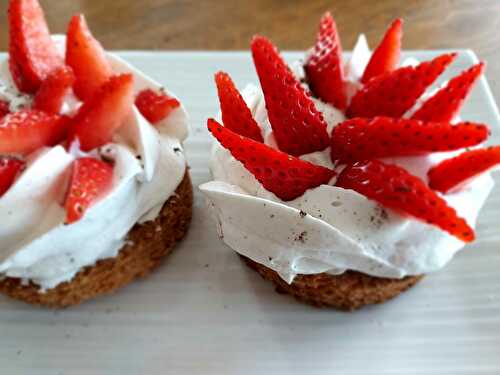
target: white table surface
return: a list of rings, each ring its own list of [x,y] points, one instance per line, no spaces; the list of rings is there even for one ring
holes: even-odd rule
[[[395,374],[399,375],[420,374],[500,374],[500,188],[496,187],[480,217],[477,241],[460,253],[450,265],[438,273],[428,276],[417,286],[391,302],[352,313],[344,313],[302,305],[289,297],[275,293],[273,287],[244,265],[237,256],[218,239],[216,228],[204,206],[202,195],[195,191],[194,219],[189,235],[159,270],[150,277],[135,283],[113,295],[91,301],[75,308],[59,311],[40,309],[0,296],[0,374],[313,374]],[[240,87],[249,82],[258,82],[248,53],[178,52],[122,52],[122,56],[175,92],[186,105],[192,120],[192,134],[186,145],[194,186],[209,180],[208,153],[211,140],[206,129],[206,119],[218,111],[213,74],[221,69],[230,73]],[[484,79],[477,86],[462,113],[464,119],[485,122],[494,127],[491,143],[500,143],[498,114]],[[449,77],[475,62],[473,54],[463,51],[444,77]],[[436,52],[414,53],[421,59],[431,58]],[[286,55],[293,60],[300,55],[291,53]]]

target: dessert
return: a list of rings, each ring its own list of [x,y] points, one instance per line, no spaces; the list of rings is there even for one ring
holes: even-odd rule
[[[361,36],[348,62],[344,64],[341,45],[334,20],[329,13],[322,18],[316,43],[303,60],[288,66],[270,41],[261,36],[254,37],[251,44],[254,63],[261,88],[249,84],[240,94],[228,74],[219,71],[215,77],[221,108],[221,120],[208,119],[208,129],[215,138],[211,161],[213,180],[200,186],[216,219],[222,240],[240,255],[247,264],[276,285],[278,290],[311,304],[349,310],[391,299],[415,284],[426,274],[443,268],[465,244],[474,240],[476,219],[493,186],[490,170],[500,162],[499,147],[483,147],[490,133],[487,125],[461,120],[458,115],[463,102],[484,69],[483,62],[471,67],[439,88],[433,85],[455,58],[453,53],[443,54],[429,61],[419,62],[412,58],[400,63],[402,30],[402,20],[393,21],[374,53],[369,52],[365,37]]]
[[[188,133],[188,119],[184,107],[171,93],[117,56],[106,52],[90,31],[82,15],[72,17],[66,36],[50,34],[43,12],[37,0],[11,0],[9,4],[9,57],[0,63],[0,212],[3,223],[0,233],[0,292],[25,302],[55,307],[74,305],[93,297],[110,292],[150,273],[184,236],[190,223],[192,206],[192,189],[182,144]]]

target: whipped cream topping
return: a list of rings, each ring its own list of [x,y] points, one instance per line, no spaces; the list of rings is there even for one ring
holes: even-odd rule
[[[71,280],[83,267],[95,264],[98,260],[116,256],[127,240],[127,234],[136,223],[142,223],[156,218],[163,205],[175,191],[185,174],[186,164],[182,143],[188,133],[188,116],[182,105],[154,127],[134,107],[128,119],[115,135],[112,142],[92,152],[114,160],[114,177],[112,190],[101,200],[89,208],[81,220],[71,225],[64,225],[65,211],[61,204],[64,200],[71,164],[80,153],[57,146],[40,150],[28,157],[27,168],[6,194],[0,198],[0,215],[3,224],[0,228],[0,275],[31,281],[40,286],[41,291],[52,288],[63,282]],[[29,106],[31,99],[17,91],[10,76],[7,59],[0,64],[0,97],[9,100],[13,109]],[[157,90],[162,87],[113,53],[107,55],[115,74],[127,72],[134,75],[134,93],[146,88]],[[80,104],[72,94],[67,96],[62,110],[67,113],[73,113]],[[64,53],[65,37],[57,35],[53,38]]]
[[[199,186],[205,195],[218,225],[220,234],[226,244],[237,252],[276,271],[286,281],[291,283],[297,274],[315,274],[324,272],[338,274],[352,270],[379,277],[399,278],[432,272],[444,267],[465,244],[461,241],[436,227],[385,208],[354,191],[333,186],[335,177],[329,184],[310,189],[302,196],[292,201],[284,202],[262,186],[249,171],[215,140],[211,157],[211,169],[214,180]],[[442,197],[474,228],[479,211],[493,188],[493,180],[489,174],[483,174],[464,187]],[[277,148],[267,114],[263,94],[259,88],[249,84],[242,94],[263,132],[264,142],[272,147]],[[432,166],[457,153],[435,153],[426,156],[389,158],[382,161],[403,166],[411,173],[427,181],[427,172]],[[359,85],[359,80],[370,56],[366,39],[362,36],[356,46],[351,59],[346,65],[347,84],[351,97]],[[333,127],[345,119],[343,114],[330,105],[314,99],[317,109],[322,112],[330,132]],[[323,151],[301,156],[301,159],[333,169],[329,148]],[[299,79],[304,75],[298,63],[291,67]],[[403,64],[413,64],[415,60],[411,59]]]

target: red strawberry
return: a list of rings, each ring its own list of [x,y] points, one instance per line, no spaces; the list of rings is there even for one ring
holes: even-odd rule
[[[214,119],[208,119],[208,128],[221,144],[224,148],[228,149],[235,158],[244,164],[245,168],[252,173],[265,189],[271,192],[284,201],[289,201],[294,199],[303,195],[306,190],[325,184],[335,175],[335,172],[329,169],[309,163],[272,148],[264,144],[242,136],[235,133],[219,124]]]
[[[24,168],[25,164],[24,162],[18,159],[5,157],[0,157],[0,197],[4,195],[13,184],[20,171]]]
[[[67,30],[66,53],[66,63],[73,69],[76,79],[74,86],[75,94],[82,100],[89,98],[101,85],[105,83],[112,74],[112,70],[106,56],[106,52],[101,45],[92,35],[88,27],[83,15],[75,15],[72,18]]]
[[[415,67],[403,67],[386,74],[373,78],[361,89],[356,94],[353,98],[347,110],[347,117],[373,117],[377,116],[400,117],[408,110],[413,107],[417,100],[455,58],[456,54],[446,54],[438,57],[431,61],[424,62]]]
[[[83,104],[74,118],[70,130],[70,142],[78,138],[82,151],[88,151],[101,146],[111,141],[112,137],[115,132],[123,123],[126,118],[129,114],[133,104],[133,78],[131,74],[123,74],[112,77],[106,82],[88,99]]]
[[[0,100],[0,118],[1,118],[10,113],[10,106],[8,102],[6,101]]]
[[[180,106],[180,102],[175,98],[169,96],[164,92],[157,93],[150,89],[145,89],[140,92],[135,100],[135,104],[143,116],[150,122],[154,124],[166,118],[170,114],[172,110]]]
[[[310,89],[319,98],[325,102],[329,103],[337,108],[342,110],[346,108],[346,95],[344,87],[344,78],[342,56],[342,49],[340,40],[335,22],[330,13],[327,13],[321,18],[319,31],[314,49],[308,58],[304,66]]]
[[[60,112],[64,98],[74,83],[74,76],[70,67],[62,66],[52,71],[42,83],[34,99],[33,108],[47,112],[56,114]]]
[[[401,44],[402,34],[403,34],[402,27],[403,21],[400,19],[396,19],[391,25],[387,31],[383,39],[372,55],[361,80],[362,83],[366,83],[372,78],[392,71],[398,67],[400,59]]]
[[[464,152],[456,157],[443,161],[433,168],[428,172],[429,182],[429,186],[433,189],[445,194],[453,188],[466,182],[478,175],[485,172],[500,163],[500,146],[496,146],[483,149],[478,149]]]
[[[222,114],[222,120],[225,127],[236,133],[259,142],[263,142],[261,130],[252,116],[251,112],[240,93],[239,93],[229,75],[224,72],[218,72],[215,77]]]
[[[23,110],[7,115],[0,120],[0,154],[27,154],[44,146],[51,146],[63,140],[66,133],[66,122],[61,116],[48,114],[44,112],[36,110]]]
[[[339,175],[336,185],[346,189],[351,189],[377,202],[386,207],[415,217],[430,224],[434,225],[455,236],[465,242],[471,242],[475,236],[473,230],[464,219],[458,217],[456,211],[434,192],[428,188],[422,180],[410,174],[406,170],[394,165],[386,165],[378,160],[358,162],[349,166]]]
[[[434,152],[451,151],[479,144],[486,140],[489,134],[488,126],[467,122],[454,125],[447,123],[428,123],[416,120],[391,118],[387,117],[376,117],[371,119],[357,118],[348,120],[335,127],[332,132],[332,143],[331,154],[333,162],[337,160],[341,163],[347,163],[386,157],[419,155]]]
[[[66,224],[71,224],[81,219],[87,210],[101,198],[111,189],[113,178],[113,167],[108,163],[92,158],[82,158],[75,161],[72,168],[72,174],[70,184],[65,203],[66,215]]]
[[[28,93],[34,93],[40,87],[41,83],[53,69],[62,65],[63,61],[53,42],[41,7],[37,0],[11,0],[9,7],[9,52],[10,56],[9,63],[9,67],[14,81],[19,90]]]
[[[329,141],[325,122],[322,115],[315,107],[314,103],[294,76],[271,42],[263,37],[255,36],[252,42],[252,52],[255,65],[262,86],[269,118],[279,149],[291,155],[297,156],[325,149],[328,145]]]
[[[449,81],[447,85],[441,89],[434,95],[423,103],[422,107],[416,111],[412,118],[425,121],[437,121],[448,122],[452,121],[459,112],[462,105],[465,99],[471,90],[474,84],[483,72],[485,67],[485,63],[480,63],[463,72],[458,76]]]

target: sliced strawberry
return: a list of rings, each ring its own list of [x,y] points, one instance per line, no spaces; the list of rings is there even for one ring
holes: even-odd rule
[[[66,215],[66,224],[71,224],[79,220],[84,216],[85,212],[101,198],[111,189],[113,180],[113,167],[108,163],[92,158],[82,158],[77,160],[73,163],[72,170],[72,174],[68,191],[65,203]]]
[[[429,186],[433,189],[443,193],[446,193],[452,189],[467,182],[476,176],[487,171],[492,168],[500,164],[500,146],[496,146],[483,149],[478,149],[464,152],[453,158],[445,160],[434,167],[428,172],[429,182]]]
[[[229,129],[238,134],[254,140],[258,142],[263,142],[262,132],[257,123],[254,119],[250,110],[228,74],[224,72],[218,72],[215,76],[215,80],[216,82],[224,126]]]
[[[72,18],[67,30],[66,53],[66,64],[72,68],[76,78],[74,89],[76,95],[82,100],[89,98],[101,85],[105,83],[112,74],[112,70],[106,56],[106,52],[101,45],[92,35],[88,27],[83,15],[75,15]]]
[[[7,115],[0,120],[0,154],[27,154],[44,146],[51,146],[56,144],[63,140],[66,133],[66,122],[63,117],[36,110],[23,110]]]
[[[332,160],[344,163],[387,157],[404,156],[414,156],[434,152],[452,151],[479,144],[486,140],[489,134],[488,126],[467,122],[454,125],[447,123],[429,123],[416,120],[391,118],[387,117],[376,117],[371,119],[357,118],[348,120],[336,126],[332,132],[332,143],[331,152]]]
[[[284,201],[289,201],[294,199],[303,195],[306,190],[316,187],[322,184],[327,184],[331,178],[335,175],[335,172],[327,168],[315,165],[291,156],[283,152],[274,149],[264,144],[242,136],[235,133],[221,125],[213,119],[208,119],[208,128],[222,146],[230,151],[234,158],[241,162],[249,172],[253,174],[258,181],[262,184],[265,189],[271,192]]]
[[[124,122],[131,110],[133,103],[133,76],[130,74],[123,74],[112,77],[106,82],[88,99],[83,104],[79,109],[71,124],[69,137],[70,143],[77,138],[79,141],[81,150],[88,151],[101,146],[111,141],[112,137],[115,132]]]
[[[20,171],[24,168],[25,164],[24,162],[18,159],[5,157],[0,157],[0,197],[2,196],[7,192],[14,182]]]
[[[150,89],[144,89],[136,96],[135,104],[143,116],[150,122],[154,124],[164,119],[176,108],[180,107],[180,102],[175,98],[169,96],[163,91],[158,93]]]
[[[373,117],[377,116],[400,117],[408,110],[413,107],[417,100],[455,58],[456,54],[446,54],[438,57],[431,61],[424,62],[415,67],[408,66],[400,68],[389,73],[373,78],[361,89],[356,94],[353,98],[347,110],[347,117]]]
[[[10,113],[10,107],[9,102],[2,100],[0,100],[0,118],[1,118]]]
[[[53,69],[63,64],[63,60],[52,40],[50,34],[43,11],[37,0],[11,0],[9,7],[9,66],[11,74],[15,83],[19,90],[28,93],[34,93],[40,87],[41,83]]]
[[[278,145],[281,150],[291,155],[297,156],[325,149],[328,145],[329,141],[325,122],[322,115],[316,108],[313,102],[281,57],[272,43],[263,37],[255,36],[252,42],[252,52],[255,65],[264,94],[269,119]]]
[[[402,29],[403,21],[400,19],[396,19],[390,26],[380,44],[374,51],[364,72],[361,81],[362,83],[366,83],[372,78],[392,71],[398,67],[400,59],[401,45],[401,41],[403,32]]]
[[[60,112],[64,99],[74,82],[74,76],[70,67],[62,66],[52,71],[42,83],[34,99],[33,108],[47,112],[56,114]]]
[[[441,89],[434,95],[423,103],[422,107],[413,114],[412,118],[425,121],[439,121],[448,122],[452,121],[459,112],[463,104],[465,99],[471,90],[474,84],[483,72],[485,67],[485,63],[480,63],[463,72],[458,76],[450,80],[445,87]]]
[[[326,13],[322,18],[320,22],[320,26],[315,46],[312,52],[309,56],[304,66],[310,89],[318,98],[328,103],[341,110],[346,109],[346,93],[344,87],[344,77],[342,57],[342,48],[335,21],[330,13]]]
[[[474,241],[474,232],[464,219],[460,218],[452,207],[448,206],[446,202],[433,191],[428,188],[422,180],[410,174],[404,169],[394,165],[388,165],[376,160],[359,162],[349,166],[339,175],[336,185],[346,189],[351,189],[375,201],[388,208],[408,214],[428,223],[436,226],[466,242]]]

